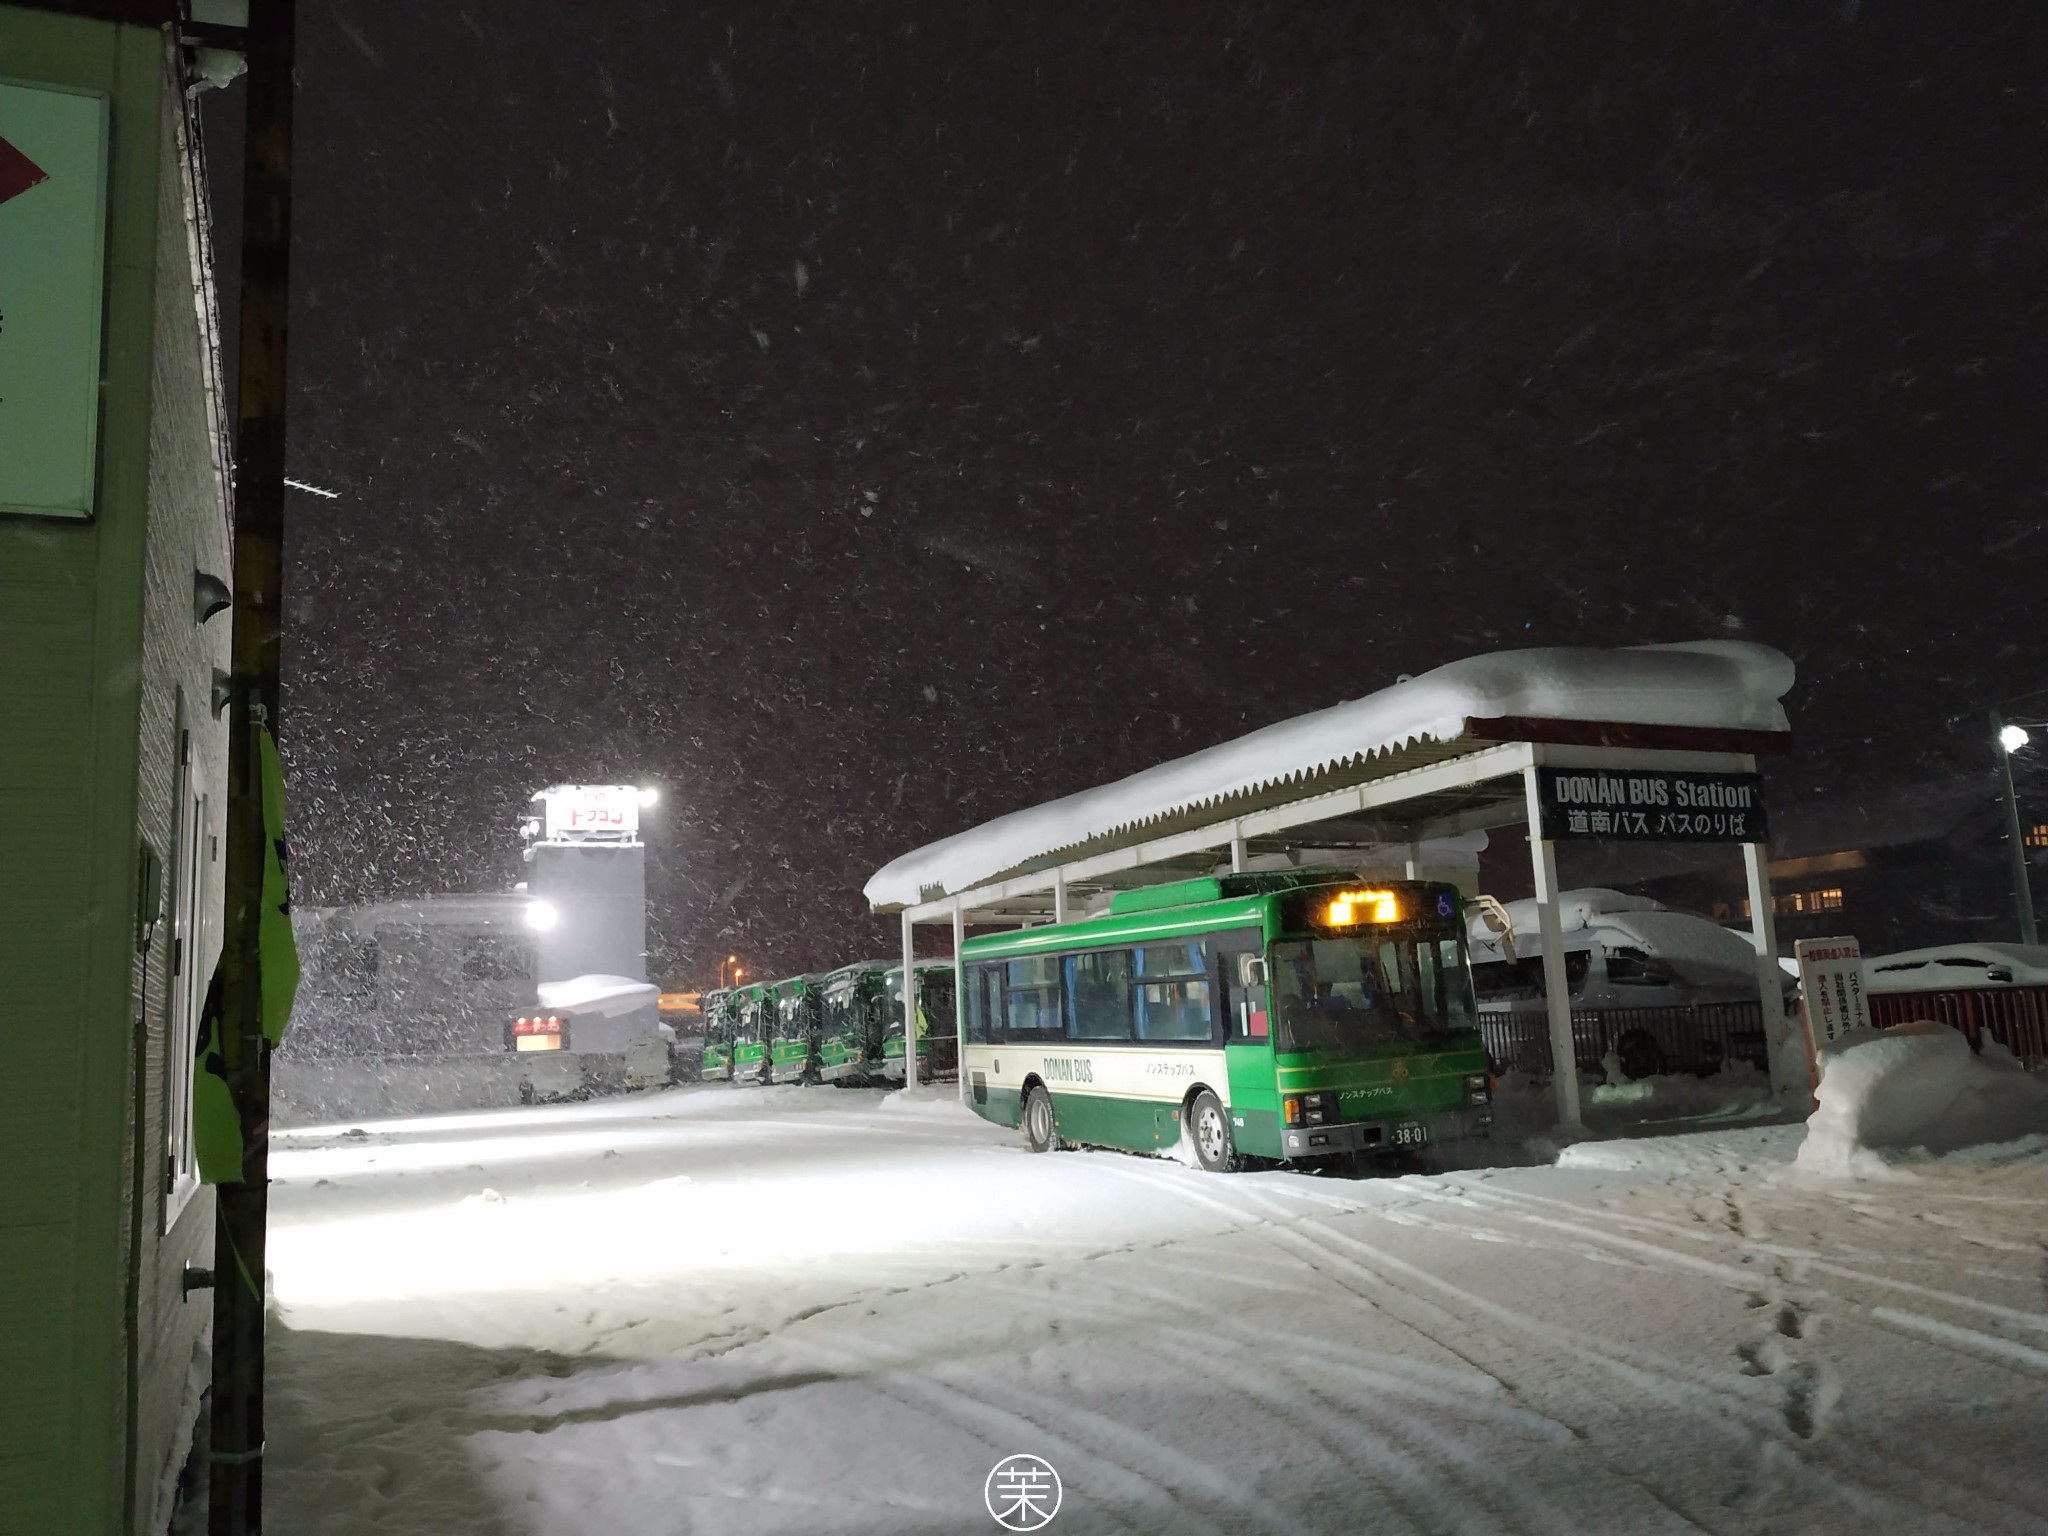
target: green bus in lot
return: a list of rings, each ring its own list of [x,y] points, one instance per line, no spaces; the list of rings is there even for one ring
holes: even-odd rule
[[[1205,1170],[1230,1170],[1244,1158],[1291,1160],[1348,1158],[1491,1132],[1491,1092],[1471,978],[1462,904],[1455,887],[1437,883],[1366,881],[1340,871],[1229,874],[1118,893],[1101,917],[968,939],[963,947],[965,1060],[970,1102],[985,1119],[1022,1129],[1034,1152],[1069,1142],[1151,1151],[1185,1145]]]
[[[706,1081],[731,1081],[733,1076],[734,1029],[736,1010],[732,988],[720,988],[705,992],[699,1000],[704,1033],[699,1076]]]
[[[763,1080],[776,1083],[809,1083],[818,1081],[818,1062],[824,1018],[822,976],[808,975],[783,979],[767,984],[773,1003],[773,1033],[768,1045],[768,1072]]]
[[[955,965],[948,959],[917,960],[917,1048],[919,1081],[932,1081],[936,1077],[953,1077],[958,1067],[958,1040]],[[903,968],[899,962],[887,968],[884,984],[886,997],[884,1032],[880,1042],[879,1069],[888,1076],[903,1076]],[[936,1031],[931,1028],[933,1019],[940,1022]]]
[[[739,1084],[769,1082],[768,1050],[775,1034],[776,1012],[775,1002],[766,983],[752,982],[733,989],[729,1006],[732,1014],[730,1081]]]
[[[820,1076],[826,1081],[862,1082],[880,1069],[891,1004],[884,979],[892,968],[887,960],[871,960],[844,966],[822,977],[823,1026],[820,1050]]]

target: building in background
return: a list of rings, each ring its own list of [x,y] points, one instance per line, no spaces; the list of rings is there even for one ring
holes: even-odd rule
[[[193,1172],[189,1111],[194,1029],[220,940],[227,729],[213,696],[229,647],[230,481],[204,187],[177,3],[99,0],[63,9],[0,2],[0,718],[0,1140],[8,1170],[0,1212],[0,1531],[88,1536],[162,1532],[200,1405],[211,1307],[183,1290],[184,1270],[211,1265],[214,1201]]]

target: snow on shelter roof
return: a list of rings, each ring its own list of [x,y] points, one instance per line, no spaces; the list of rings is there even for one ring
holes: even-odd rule
[[[1791,660],[1773,648],[1749,642],[1701,641],[1620,649],[1540,648],[1470,656],[1364,697],[1281,722],[1102,786],[1006,815],[900,856],[876,872],[863,889],[873,909],[894,909],[965,890],[1102,838],[1127,833],[1203,808],[1230,815],[1233,803],[1279,786],[1296,787],[1302,796],[1317,793],[1327,775],[1421,742],[1449,743],[1469,736],[1471,722],[1576,721],[1781,735],[1790,729],[1781,702],[1795,677]],[[1493,732],[1485,740],[1521,739]]]

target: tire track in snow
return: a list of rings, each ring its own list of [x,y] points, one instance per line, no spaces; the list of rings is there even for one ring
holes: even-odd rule
[[[1534,1443],[1571,1444],[1576,1438],[1566,1426],[1519,1406],[1423,1383],[1387,1368],[1382,1358],[1338,1340],[1252,1329],[1230,1323],[1178,1292],[1093,1276],[1120,1295],[1140,1298],[1148,1305],[1190,1315],[1189,1326],[1157,1327],[1154,1336],[1174,1341],[1183,1351],[1178,1361],[1187,1374],[1220,1386],[1229,1394],[1259,1400],[1273,1417],[1296,1424],[1298,1437],[1312,1440],[1366,1480],[1383,1486],[1389,1479],[1420,1501],[1402,1500],[1402,1511],[1419,1530],[1439,1526],[1458,1536],[1480,1529],[1579,1536],[1585,1523],[1452,1438],[1435,1433],[1399,1404],[1402,1400],[1499,1427],[1513,1427]],[[1325,1435],[1320,1416],[1302,1410],[1304,1398],[1370,1428],[1399,1455]],[[1129,1310],[1063,1298],[1060,1316],[1086,1315],[1114,1326],[1129,1326]],[[1304,1381],[1277,1375],[1272,1365],[1277,1350],[1290,1350],[1313,1367]],[[1444,1512],[1436,1509],[1448,1484],[1463,1484],[1461,1505]],[[1219,1343],[1231,1358],[1228,1371],[1209,1359]],[[1353,1390],[1339,1390],[1328,1381],[1332,1374],[1347,1378]],[[1534,1515],[1534,1522],[1509,1516]]]
[[[1760,1445],[1777,1450],[1777,1469],[1804,1482],[1810,1495],[1853,1506],[1880,1520],[1911,1512],[1922,1530],[1927,1519],[1956,1519],[1960,1533],[1983,1529],[1913,1495],[1936,1488],[1960,1496],[1962,1508],[1985,1498],[1985,1490],[1960,1485],[1931,1464],[1916,1468],[1921,1484],[1895,1493],[1886,1488],[1889,1454],[1870,1467],[1868,1479],[1848,1480],[1849,1469],[1799,1451],[1812,1443],[1797,1434],[1779,1409],[1755,1401],[1712,1372],[1644,1355],[1494,1302],[1312,1218],[1287,1209],[1269,1192],[1247,1187],[1236,1193],[1267,1205],[1284,1224],[1277,1229],[1304,1241],[1312,1234],[1356,1257],[1307,1246],[1308,1252],[1361,1279],[1369,1290],[1360,1294],[1435,1343],[1502,1380],[1512,1391],[1516,1384],[1468,1356],[1445,1334],[1486,1333],[1511,1353],[1529,1353],[1512,1342],[1520,1334],[1565,1369],[1584,1363],[1614,1378],[1636,1395],[1657,1400],[1736,1452],[1754,1454]],[[1710,1530],[1714,1512],[1687,1513],[1627,1469],[1609,1465],[1614,1474],[1637,1486],[1691,1524]],[[1448,1327],[1427,1328],[1386,1303],[1391,1295],[1436,1313]],[[1173,1192],[1242,1221],[1258,1219],[1242,1207],[1177,1187]],[[2039,1514],[2006,1504],[2016,1519],[2004,1528],[2018,1536],[2038,1536]],[[1414,1286],[1433,1290],[1452,1304],[1430,1303]],[[1374,1264],[1414,1284],[1405,1288]],[[1740,1271],[1709,1263],[1713,1269],[1740,1275]],[[1356,1214],[1373,1216],[1369,1206]]]
[[[1473,1332],[1469,1322],[1304,1238],[1294,1227],[1298,1222],[1327,1230],[1278,1204],[1272,1195],[1254,1186],[1239,1186],[1234,1193],[1263,1203],[1269,1214],[1257,1214],[1218,1196],[1183,1185],[1168,1174],[1163,1183],[1158,1176],[1116,1169],[1124,1177],[1154,1183],[1187,1201],[1233,1218],[1233,1230],[1266,1227],[1311,1269],[1482,1376],[1495,1382],[1518,1403],[1525,1401],[1517,1382],[1481,1361],[1456,1339],[1458,1332]],[[1557,1425],[1621,1483],[1638,1489],[1682,1526],[1692,1530],[1711,1530],[1671,1504],[1656,1489],[1607,1460],[1594,1438],[1581,1428],[1531,1407],[1526,1411]],[[1394,1296],[1439,1314],[1452,1327],[1429,1329],[1387,1302]],[[1362,1291],[1328,1270],[1331,1263],[1364,1279],[1377,1295]],[[1494,1341],[1512,1351],[1515,1347],[1497,1333]]]
[[[1839,1278],[1893,1290],[1983,1314],[2027,1329],[2048,1332],[2048,1315],[2027,1312],[1959,1293],[1846,1266],[1823,1256],[1820,1252],[1754,1236],[1736,1238],[1743,1248]],[[1660,1232],[1694,1242],[1721,1244],[1728,1240],[1711,1231],[1656,1217],[1601,1213],[1601,1219],[1647,1231]],[[1509,1211],[1517,1204],[1536,1204],[1585,1216],[1593,1214],[1580,1204],[1527,1192],[1491,1189],[1470,1192],[1479,1207],[1490,1205]],[[1605,1239],[1599,1228],[1577,1225],[1572,1229],[1589,1238]]]
[[[1249,1497],[1213,1467],[1132,1426],[1010,1381],[995,1389],[981,1383],[973,1390],[930,1374],[914,1374],[916,1366],[883,1350],[867,1350],[843,1339],[831,1345],[805,1343],[812,1352],[858,1366],[871,1377],[867,1389],[957,1428],[964,1422],[982,1426],[974,1433],[999,1457],[1027,1450],[1061,1466],[1106,1468],[1110,1482],[1160,1517],[1154,1523],[1133,1526],[1105,1502],[1102,1510],[1127,1528],[1147,1532],[1167,1527],[1231,1536],[1255,1529],[1269,1536],[1295,1536],[1295,1527],[1274,1518],[1267,1503]],[[1233,1519],[1220,1524],[1184,1494],[1195,1492],[1230,1507]],[[1069,1497],[1087,1486],[1075,1473],[1060,1472]],[[997,1400],[996,1392],[1035,1411],[1026,1411]],[[1087,1445],[1071,1434],[1078,1427],[1092,1438]]]
[[[1940,1490],[1962,1507],[1987,1498],[2001,1505],[2014,1522],[2006,1528],[2019,1535],[2037,1533],[2045,1511],[2008,1500],[1981,1486],[1959,1482],[1945,1464],[1925,1457],[1914,1446],[1896,1443],[1876,1452],[1860,1444],[1830,1441],[1824,1451],[1813,1443],[1840,1394],[1831,1372],[1766,1347],[1743,1356],[1752,1376],[1787,1374],[1779,1404],[1785,1431],[1857,1480],[1859,1487],[1876,1492],[1896,1481],[1901,1465],[1911,1469],[1918,1481],[1895,1493],[1879,1494],[1891,1501],[1906,1497],[1927,1514],[1948,1515],[1947,1508],[1929,1508],[1916,1497],[1920,1488]],[[1446,1202],[1545,1226],[1564,1228],[1585,1239],[1604,1242],[1645,1258],[1667,1257],[1672,1272],[1688,1272],[1754,1295],[1758,1287],[1754,1272],[1601,1230],[1583,1222],[1568,1223],[1513,1208],[1524,1202],[1565,1209],[1582,1218],[1593,1214],[1573,1202],[1521,1192],[1479,1191],[1457,1180],[1461,1195]],[[1946,1299],[1973,1300],[1839,1267],[1809,1252],[1753,1238],[1735,1238],[1743,1248],[1881,1284],[1892,1284]],[[2039,1350],[1925,1319],[1929,1326],[1921,1332],[1957,1343],[1974,1342],[2004,1360],[2043,1358]],[[1725,1243],[1731,1239],[1699,1227],[1616,1213],[1615,1222],[1662,1231],[1692,1242]],[[1801,1287],[1817,1300],[1836,1301],[1881,1327],[1889,1320],[1876,1315],[1891,1309],[1872,1309],[1811,1286]],[[1813,1453],[1797,1457],[1798,1464],[1818,1471]],[[1803,1335],[1808,1326],[1802,1309],[1798,1325]],[[2027,1314],[2013,1313],[2033,1325],[2039,1322]],[[1374,1216],[1372,1207],[1361,1207],[1357,1214]],[[1979,1303],[2003,1314],[2012,1310]],[[1915,1314],[1892,1314],[1899,1320]]]

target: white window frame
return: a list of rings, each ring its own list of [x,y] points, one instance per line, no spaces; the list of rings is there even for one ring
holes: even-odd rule
[[[170,952],[168,958],[170,995],[165,1039],[164,1148],[165,1194],[163,1230],[170,1232],[198,1186],[192,1127],[192,1090],[197,1033],[214,959],[212,926],[208,921],[209,869],[218,856],[218,840],[210,828],[210,803],[204,777],[196,760],[193,740],[181,707],[178,728],[178,759],[174,793],[175,836],[171,896]]]

